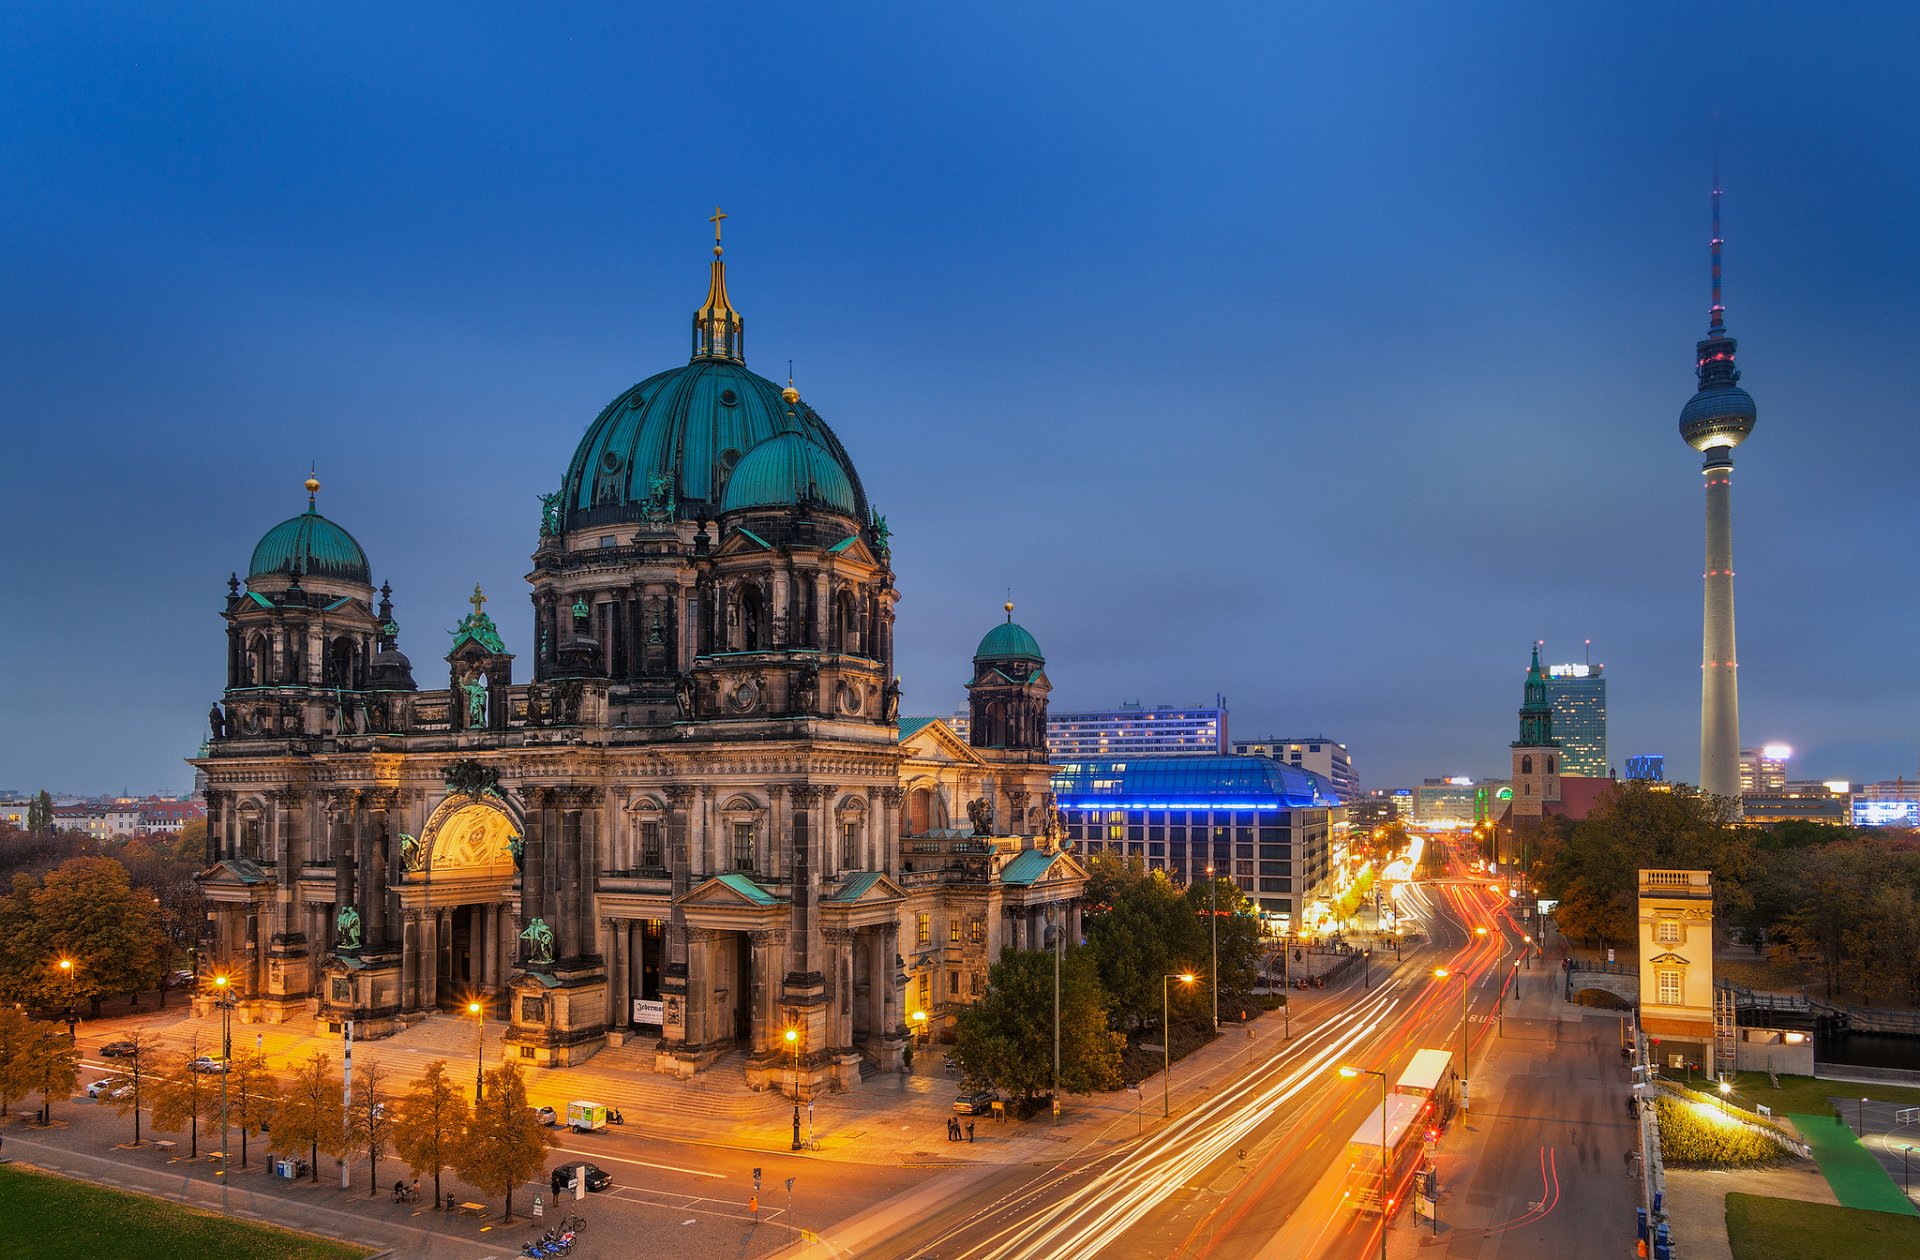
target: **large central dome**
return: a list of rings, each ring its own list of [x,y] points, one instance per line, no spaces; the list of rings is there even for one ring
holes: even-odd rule
[[[869,509],[863,488],[843,446],[818,414],[794,393],[744,367],[743,321],[728,299],[720,246],[716,240],[708,297],[694,315],[692,362],[648,378],[615,398],[588,429],[575,452],[562,487],[560,529],[564,531],[660,517],[670,506],[674,520],[711,519],[724,509],[727,484],[743,458],[757,446],[783,434],[797,434],[838,465],[852,494],[830,494],[825,505],[851,512],[864,525]]]
[[[813,409],[800,400],[789,406],[778,385],[732,360],[697,357],[692,363],[654,375],[616,397],[590,426],[575,452],[563,484],[564,530],[642,519],[649,504],[663,499],[654,478],[667,477],[677,519],[713,518],[721,511],[727,483],[740,460],[754,447],[784,432],[795,431],[832,456],[851,484],[856,518],[865,521],[868,501],[843,445]]]

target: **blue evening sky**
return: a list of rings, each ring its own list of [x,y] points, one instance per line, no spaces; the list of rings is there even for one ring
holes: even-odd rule
[[[747,317],[749,366],[796,382],[841,436],[895,534],[905,712],[950,713],[1008,587],[1048,656],[1057,708],[1229,699],[1238,736],[1324,734],[1348,742],[1368,786],[1505,771],[1529,640],[1576,661],[1588,637],[1611,676],[1612,758],[1661,751],[1678,778],[1696,772],[1702,543],[1699,461],[1675,431],[1706,317],[1710,118],[1722,115],[1729,321],[1761,420],[1737,458],[1735,505],[1743,737],[1794,743],[1797,776],[1915,775],[1915,392],[1916,25],[1912,7],[1451,5],[61,5],[9,5],[0,32],[0,611],[0,789],[180,789],[222,679],[224,582],[267,528],[305,506],[299,483],[316,462],[324,511],[353,531],[395,593],[403,643],[426,686],[476,580],[524,664],[531,647],[525,582],[539,508],[597,410],[633,381],[684,359],[716,202],[726,208],[731,293]]]

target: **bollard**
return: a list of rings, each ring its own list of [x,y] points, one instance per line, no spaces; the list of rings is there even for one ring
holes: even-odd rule
[[[1648,1217],[1646,1208],[1636,1208],[1637,1223],[1636,1228],[1636,1237],[1644,1241],[1648,1236]]]

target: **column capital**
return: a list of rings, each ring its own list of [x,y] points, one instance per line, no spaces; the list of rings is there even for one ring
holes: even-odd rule
[[[666,786],[663,790],[669,802],[676,808],[684,808],[693,797],[695,789],[692,785],[681,783],[676,783]]]
[[[904,802],[905,790],[898,786],[888,786],[879,789],[879,794],[887,806],[897,808]]]
[[[839,945],[849,945],[856,939],[857,933],[855,929],[843,927],[829,927],[822,929],[823,938],[830,944]]]
[[[707,943],[718,939],[726,933],[719,930],[694,927],[688,927],[686,931],[687,940],[691,943]]]
[[[787,929],[757,929],[749,932],[750,940],[754,946],[762,948],[774,945],[785,945],[788,935]]]
[[[787,791],[790,799],[795,806],[803,808],[809,807],[820,800],[828,790],[824,786],[811,784],[796,784],[788,786]]]

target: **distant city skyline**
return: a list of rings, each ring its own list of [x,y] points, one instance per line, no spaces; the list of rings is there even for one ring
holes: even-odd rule
[[[458,24],[430,14],[212,10],[149,18],[44,7],[15,22],[1,84],[11,177],[1,188],[0,413],[18,456],[0,469],[8,634],[0,646],[0,780],[26,792],[183,791],[220,681],[224,585],[265,529],[302,509],[301,480],[317,465],[327,514],[353,532],[393,591],[402,648],[431,679],[476,581],[522,665],[535,653],[525,576],[541,509],[595,414],[636,380],[684,361],[718,203],[751,369],[795,384],[844,441],[893,529],[903,713],[947,714],[962,705],[970,651],[1009,591],[1046,650],[1059,712],[1227,693],[1236,730],[1335,732],[1369,787],[1505,772],[1517,645],[1605,643],[1611,746],[1664,752],[1669,780],[1698,777],[1701,489],[1673,434],[1705,322],[1711,116],[1720,112],[1729,305],[1767,432],[1739,464],[1742,742],[1784,738],[1806,778],[1916,776],[1912,670],[1889,644],[1920,616],[1920,583],[1904,537],[1920,430],[1884,403],[1884,347],[1920,340],[1920,253],[1905,227],[1920,171],[1896,161],[1920,119],[1905,62],[1920,16],[1892,4],[1834,15],[1757,10],[1717,29],[1708,83],[1691,12],[1249,10],[1201,24],[1175,13],[993,7],[940,15],[786,11],[552,14],[478,5]],[[1859,617],[1805,597],[1810,575],[1872,595]]]

